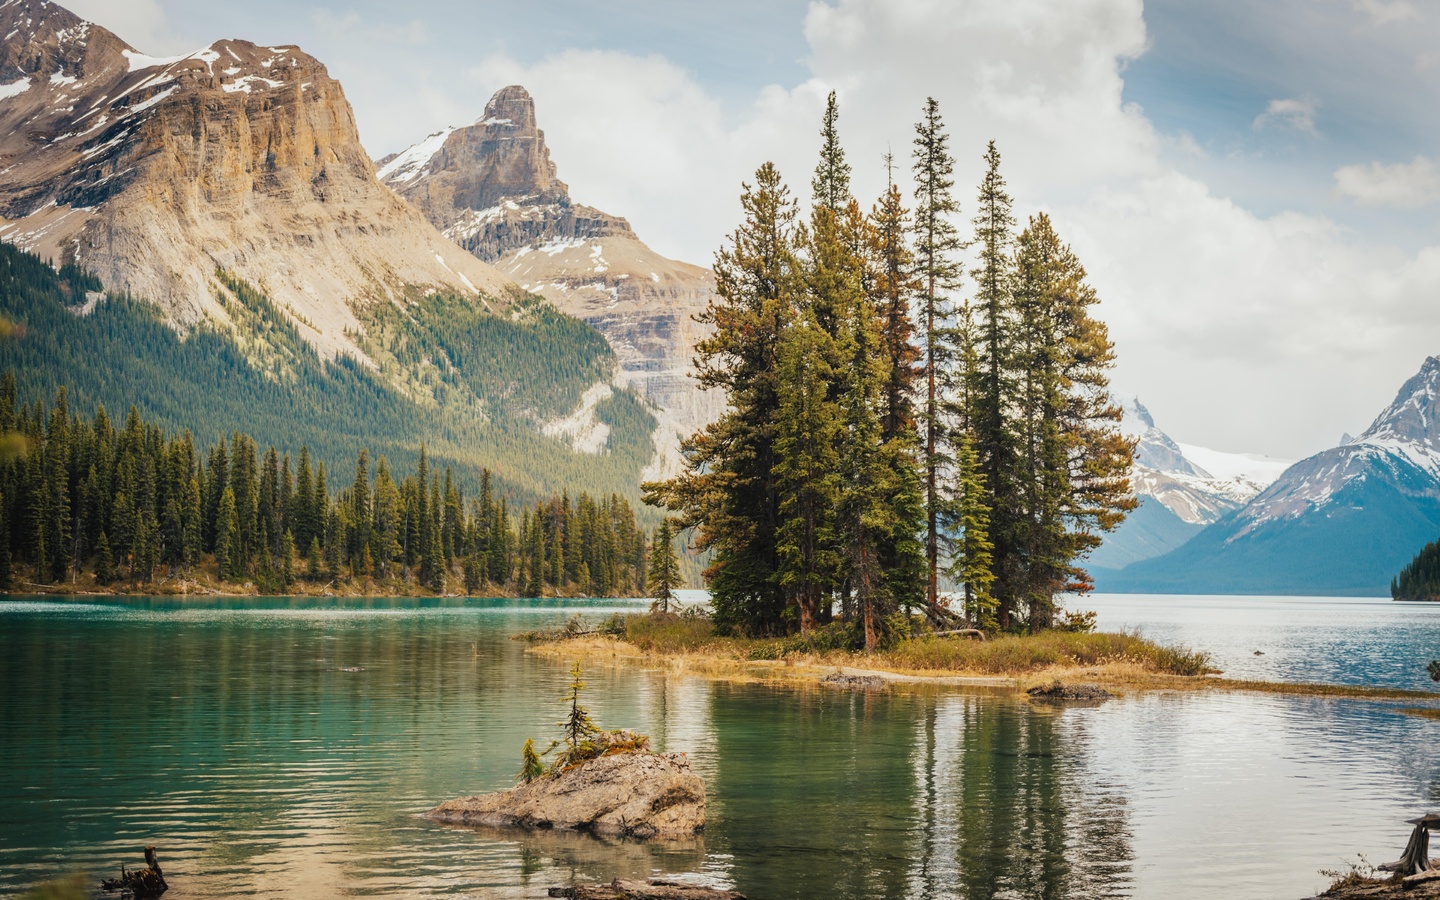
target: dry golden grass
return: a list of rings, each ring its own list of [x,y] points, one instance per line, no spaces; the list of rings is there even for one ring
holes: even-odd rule
[[[1219,690],[1372,700],[1435,700],[1434,693],[1392,688],[1273,682],[1219,678],[1204,653],[1156,644],[1133,634],[1055,632],[1038,635],[1006,635],[985,642],[928,637],[903,642],[891,650],[870,654],[841,650],[786,649],[784,641],[716,637],[707,620],[676,617],[630,616],[624,620],[623,635],[592,635],[534,644],[531,651],[556,658],[581,660],[590,664],[634,666],[738,682],[814,682],[841,669],[851,674],[878,673],[894,683],[987,687],[1021,690],[1053,682],[1090,683],[1123,690]],[[1401,711],[1440,719],[1440,709],[1409,707]]]

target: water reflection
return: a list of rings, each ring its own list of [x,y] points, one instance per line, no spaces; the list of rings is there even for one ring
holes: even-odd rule
[[[1440,790],[1440,722],[1404,716],[1387,704],[1240,694],[1145,693],[1087,707],[1034,704],[1007,694],[935,690],[855,691],[718,684],[673,673],[589,667],[591,713],[606,724],[646,730],[659,749],[685,750],[709,787],[711,821],[703,841],[687,846],[605,843],[584,835],[490,833],[437,826],[417,814],[442,799],[511,785],[525,737],[544,741],[559,720],[568,664],[527,654],[508,634],[567,619],[572,609],[531,604],[381,601],[364,610],[311,600],[264,603],[232,601],[173,609],[163,600],[132,605],[0,605],[0,895],[73,867],[107,872],[155,841],[178,898],[231,896],[542,897],[551,885],[676,873],[764,898],[1044,898],[1302,896],[1324,885],[1316,871],[1363,852],[1399,851],[1408,831],[1402,820],[1432,806]]]

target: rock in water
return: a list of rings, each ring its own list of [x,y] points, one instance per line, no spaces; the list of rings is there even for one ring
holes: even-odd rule
[[[746,900],[744,895],[734,892],[654,879],[642,882],[624,879],[616,879],[609,884],[583,885],[567,888],[550,888],[547,896],[579,900]]]
[[[589,831],[598,834],[642,838],[691,836],[703,830],[705,813],[705,786],[683,754],[623,753],[603,756],[509,790],[447,801],[425,813],[430,818],[451,824]]]
[[[1115,696],[1108,691],[1095,685],[1066,685],[1057,681],[1047,686],[1039,686],[1030,688],[1027,692],[1031,697],[1053,700],[1097,701],[1109,699]]]

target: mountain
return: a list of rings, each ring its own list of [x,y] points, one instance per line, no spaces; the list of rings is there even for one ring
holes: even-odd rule
[[[632,388],[652,403],[659,423],[654,438],[659,455],[646,474],[650,478],[676,468],[678,441],[720,414],[724,400],[713,392],[702,392],[690,374],[694,345],[708,332],[692,318],[706,307],[713,292],[713,274],[707,269],[663,257],[644,244],[624,219],[572,202],[567,185],[560,180],[537,121],[533,99],[522,86],[508,86],[496,92],[474,124],[443,130],[382,162],[379,177],[423,212],[445,235],[528,290],[540,294],[564,312],[585,321],[604,334],[620,360],[615,386]]]
[[[403,297],[408,289],[449,291],[481,303],[495,303],[508,280],[448,242],[416,211],[378,183],[341,87],[317,60],[293,46],[264,46],[228,39],[182,57],[162,59],[145,56],[110,32],[44,0],[7,0],[0,13],[0,163],[0,238],[59,262],[75,262],[98,275],[106,287],[156,302],[182,327],[207,319],[227,321],[214,273],[219,268],[258,287],[299,325],[307,340],[328,357],[342,350],[365,355],[345,333],[361,330],[355,307]]]
[[[424,214],[378,180],[340,85],[317,60],[295,47],[224,40],[182,57],[147,57],[112,33],[44,0],[2,0],[0,12],[0,241],[10,245],[0,257],[0,311],[25,326],[26,340],[0,342],[0,363],[16,370],[23,399],[48,399],[58,385],[69,385],[77,410],[99,401],[118,412],[132,404],[167,427],[222,433],[237,428],[286,450],[308,442],[334,463],[351,465],[360,447],[415,454],[422,442],[471,481],[481,465],[493,468],[501,484],[527,497],[567,488],[637,495],[641,469],[652,461],[655,421],[635,394],[613,386],[619,362],[603,338],[584,323],[555,311],[440,233]],[[24,251],[55,263],[47,276]]]
[[[1156,426],[1150,411],[1136,398],[1119,398],[1124,415],[1120,425],[1123,435],[1136,441],[1135,463],[1131,479],[1140,505],[1116,531],[1106,536],[1104,544],[1090,555],[1089,565],[1096,570],[1115,569],[1174,550],[1202,531],[1205,526],[1242,507],[1280,475],[1291,462],[1250,454],[1232,454],[1178,443]]]
[[[1173,552],[1135,564],[1099,580],[1103,590],[1202,593],[1258,593],[1387,596],[1391,578],[1440,532],[1440,358],[1432,357],[1402,387],[1393,401],[1358,438],[1298,462],[1242,509],[1220,520]]]

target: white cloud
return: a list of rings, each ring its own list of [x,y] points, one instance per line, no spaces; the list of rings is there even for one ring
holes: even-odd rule
[[[1258,131],[1270,128],[1288,128],[1315,136],[1319,135],[1315,124],[1316,102],[1313,98],[1281,98],[1270,101],[1265,111],[1253,120],[1252,127]]]
[[[1421,16],[1419,11],[1410,0],[1354,0],[1354,7],[1369,16],[1374,25],[1387,25],[1399,22],[1420,20]]]
[[[1344,166],[1334,172],[1336,191],[1364,205],[1406,208],[1417,208],[1440,200],[1440,166],[1426,157],[1418,156],[1408,163],[1386,164],[1377,162]]]
[[[629,218],[641,237],[665,254],[704,263],[739,221],[738,187],[764,159],[774,160],[803,201],[814,164],[823,96],[833,87],[840,96],[840,127],[861,199],[875,198],[884,185],[883,153],[893,149],[904,179],[914,124],[926,95],[938,98],[951,135],[963,228],[971,212],[986,140],[996,138],[1020,218],[1046,208],[1086,262],[1119,348],[1118,387],[1145,395],[1171,432],[1188,442],[1288,456],[1306,455],[1333,444],[1342,430],[1360,430],[1428,354],[1440,350],[1440,310],[1428,301],[1440,288],[1440,248],[1411,256],[1366,244],[1325,218],[1291,213],[1260,217],[1166,165],[1168,139],[1122,97],[1124,65],[1147,48],[1140,0],[977,0],[961,5],[935,0],[834,0],[812,4],[806,23],[811,79],[797,85],[766,87],[748,108],[729,111],[686,70],[661,57],[566,50],[531,66],[505,58],[488,59],[471,76],[487,90],[518,82],[530,88],[557,165],[577,200]],[[1272,103],[1256,127],[1287,127],[1314,134],[1315,101],[1293,98]]]

